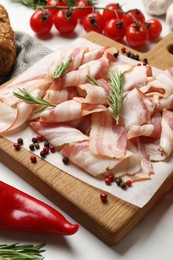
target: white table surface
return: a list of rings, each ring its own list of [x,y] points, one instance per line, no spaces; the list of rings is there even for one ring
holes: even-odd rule
[[[103,260],[122,260],[126,259],[131,260],[142,260],[146,259],[151,260],[173,260],[173,190],[168,193],[128,235],[120,242],[117,245],[110,247],[106,245],[83,227],[84,226],[80,226],[79,230],[74,236],[65,237],[54,235],[35,234],[18,232],[4,231],[1,230],[0,235],[0,244],[5,243],[13,243],[17,242],[22,243],[31,243],[36,244],[44,242],[46,243],[44,256],[46,260],[54,260],[58,259],[63,260],[92,260],[96,259]],[[36,38],[29,25],[29,20],[33,10],[18,3],[12,0],[1,0],[0,2],[8,11],[12,26],[15,31],[23,31]],[[62,211],[41,194],[1,163],[0,164],[0,180],[10,184],[51,205],[65,215],[70,221],[75,222],[72,218]],[[57,49],[68,44],[74,39],[81,36],[85,33],[79,25],[73,37],[61,37],[55,29],[53,29],[49,39],[37,39],[44,45],[52,49]],[[125,0],[123,1],[114,1],[124,5],[124,11],[133,8],[138,8],[143,11],[147,18],[151,17],[144,10],[141,0]],[[162,38],[170,32],[170,31],[164,20],[164,17],[161,18],[163,25]],[[103,6],[111,2],[108,0],[99,0],[99,6]]]

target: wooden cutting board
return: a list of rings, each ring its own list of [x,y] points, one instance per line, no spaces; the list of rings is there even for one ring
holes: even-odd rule
[[[13,148],[11,142],[1,137],[0,138],[0,160],[17,174],[38,190],[59,207],[103,241],[109,245],[117,244],[143,217],[173,186],[173,173],[168,177],[149,202],[142,208],[140,208],[124,201],[108,193],[108,203],[102,203],[100,199],[100,190],[85,183],[80,180],[73,177],[59,169],[39,158],[37,164],[33,164],[27,159],[30,157],[31,153],[23,148],[21,152],[16,152]],[[173,66],[173,34],[171,34],[159,42],[156,47],[151,50],[147,53],[140,53],[126,47],[126,48],[134,53],[139,54],[141,61],[144,57],[148,59],[149,64],[161,69],[165,69],[170,66]],[[83,37],[97,44],[104,46],[114,46],[121,52],[122,45],[94,32],[91,32]]]

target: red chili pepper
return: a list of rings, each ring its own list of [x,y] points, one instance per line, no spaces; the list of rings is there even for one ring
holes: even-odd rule
[[[0,211],[1,209],[0,218],[0,228],[9,229],[18,231],[37,232],[56,233],[62,235],[71,235],[77,232],[79,225],[70,223],[63,215],[52,207],[41,201],[13,187],[1,181],[0,182]]]

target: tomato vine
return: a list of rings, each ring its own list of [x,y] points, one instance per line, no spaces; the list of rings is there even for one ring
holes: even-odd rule
[[[136,48],[146,45],[150,41],[155,40],[160,37],[162,31],[162,27],[161,23],[158,19],[154,19],[151,21],[147,21],[144,15],[141,10],[135,8],[127,11],[124,11],[120,4],[116,3],[110,3],[103,7],[97,6],[95,1],[87,0],[68,1],[66,0],[47,0],[46,4],[42,4],[42,8],[40,8],[40,1],[44,3],[44,0],[37,0],[38,4],[36,4],[34,8],[39,9],[34,12],[41,15],[37,17],[32,16],[30,20],[30,25],[34,32],[38,34],[49,33],[53,24],[60,34],[67,34],[71,33],[75,30],[77,25],[80,23],[83,28],[86,32],[93,31],[103,34],[112,39],[121,42],[125,43],[131,47]],[[49,19],[42,21],[44,16],[40,14],[46,13]],[[33,2],[33,0],[21,0],[24,1],[29,1]],[[47,29],[43,30],[43,25]]]

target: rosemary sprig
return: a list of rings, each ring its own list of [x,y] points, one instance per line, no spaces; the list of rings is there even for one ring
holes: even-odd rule
[[[41,7],[39,8],[44,7],[45,7],[47,2],[47,0],[16,0],[16,2],[19,2],[34,9],[36,9],[36,7],[38,8]]]
[[[113,111],[114,117],[118,125],[119,121],[121,110],[122,104],[124,99],[126,95],[125,96],[123,92],[123,88],[124,80],[125,80],[124,73],[121,72],[117,70],[115,71],[110,73],[110,77],[111,83],[110,82],[111,91],[108,97],[107,96],[109,106],[110,106]]]
[[[35,97],[28,92],[27,90],[18,88],[19,90],[22,94],[21,94],[14,92],[13,93],[16,97],[24,101],[28,104],[34,104],[43,105],[44,107],[45,108],[51,106],[55,106],[53,105],[49,102],[41,98],[37,97]]]
[[[44,251],[46,250],[42,249],[45,245],[46,244],[42,244],[35,246],[30,244],[26,245],[20,245],[17,243],[13,244],[9,244],[11,245],[4,244],[0,245],[0,260],[34,260],[42,260],[45,258],[43,257],[42,257],[41,253],[46,252]]]
[[[101,86],[100,85],[96,79],[89,75],[87,75],[87,77],[90,81],[91,83],[97,86]]]
[[[65,74],[69,66],[72,61],[73,60],[69,60],[65,63],[62,63],[58,66],[57,67],[54,72],[53,77],[54,78],[59,78]]]

